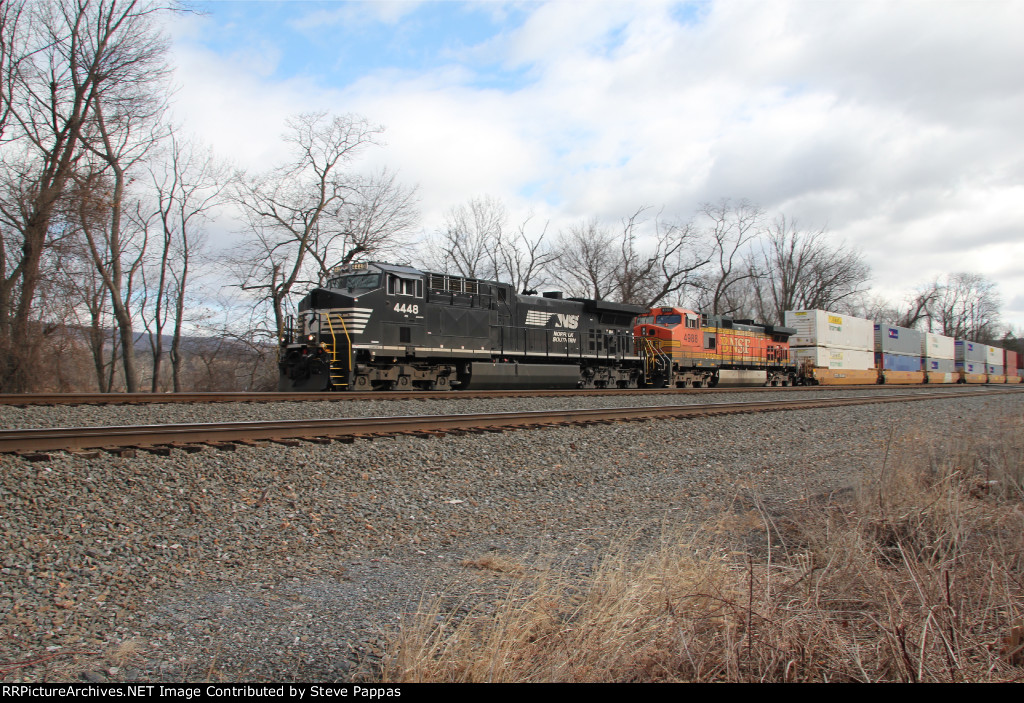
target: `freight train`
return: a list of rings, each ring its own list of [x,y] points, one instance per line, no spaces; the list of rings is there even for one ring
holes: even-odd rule
[[[564,298],[561,293],[520,294],[509,284],[454,275],[425,272],[411,267],[374,262],[355,263],[334,269],[322,286],[309,292],[298,304],[297,316],[288,318],[279,353],[279,390],[294,391],[425,389],[711,387],[730,385],[783,386],[826,383],[986,382],[1000,379],[999,374],[970,374],[975,362],[968,360],[959,372],[943,359],[945,372],[924,372],[931,359],[922,351],[915,360],[922,373],[899,375],[884,353],[864,348],[863,321],[814,310],[787,314],[787,325],[771,325],[700,313],[680,307],[647,307],[579,298]],[[857,334],[854,350],[837,335]],[[1004,373],[1000,382],[1019,382],[1021,376]]]

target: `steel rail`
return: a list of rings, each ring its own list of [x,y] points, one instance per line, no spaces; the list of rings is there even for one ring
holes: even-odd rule
[[[122,447],[147,447],[182,444],[224,443],[266,440],[345,438],[405,434],[426,434],[456,431],[481,431],[527,427],[678,417],[791,410],[936,399],[945,399],[998,394],[1004,391],[980,390],[967,392],[870,396],[789,400],[777,398],[767,401],[616,408],[462,414],[443,416],[417,416],[261,421],[129,426],[0,430],[0,453]]]
[[[857,390],[893,388],[885,385],[872,385],[767,387],[763,386],[734,386],[692,389],[535,389],[475,391],[420,391],[324,392],[198,392],[172,393],[58,393],[0,394],[0,405],[26,406],[45,405],[169,404],[192,403],[251,403],[374,400],[441,399],[520,397],[561,397],[575,395],[588,395],[603,396],[687,394],[716,392],[720,393],[798,391]],[[922,385],[901,386],[897,388],[924,391],[948,390],[952,386]],[[1007,385],[1011,390],[1016,385]]]

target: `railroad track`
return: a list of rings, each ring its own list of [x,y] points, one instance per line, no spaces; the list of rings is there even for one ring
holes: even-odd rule
[[[26,429],[0,431],[0,453],[17,453],[29,459],[47,459],[50,451],[75,451],[103,449],[116,452],[139,449],[168,454],[173,447],[191,451],[207,446],[233,450],[237,445],[269,441],[293,445],[305,441],[321,443],[388,436],[411,435],[426,437],[471,432],[505,431],[510,429],[578,424],[608,423],[625,421],[793,410],[990,395],[1016,391],[988,389],[955,392],[909,393],[837,398],[772,399],[761,401],[664,406],[630,407],[450,415],[235,422],[130,426]]]
[[[787,387],[739,386],[693,389],[547,389],[468,391],[420,391],[328,392],[304,393],[282,392],[112,393],[62,393],[0,394],[0,405],[19,406],[52,405],[108,405],[188,403],[252,403],[381,400],[484,398],[557,397],[572,395],[616,396],[714,393],[809,391],[880,389],[886,386],[872,385],[851,385],[847,386],[795,386]],[[936,391],[947,386],[906,386],[921,391]]]

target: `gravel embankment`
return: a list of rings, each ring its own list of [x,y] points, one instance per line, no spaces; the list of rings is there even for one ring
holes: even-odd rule
[[[52,406],[0,406],[0,429],[17,429],[39,427],[67,427],[275,420],[282,419],[313,419],[343,417],[370,417],[463,414],[502,411],[514,411],[697,404],[724,402],[762,401],[774,397],[792,399],[916,392],[961,392],[974,390],[978,387],[945,386],[932,389],[911,389],[896,387],[883,387],[856,390],[830,389],[787,390],[774,393],[770,390],[733,393],[700,392],[675,394],[576,396],[490,399],[459,398],[455,391],[449,400],[351,400],[272,403],[224,403]]]
[[[992,426],[1021,412],[1024,395],[999,396],[822,410],[549,429],[425,439],[403,437],[350,444],[244,447],[232,453],[209,449],[193,454],[88,459],[61,454],[42,464],[0,456],[0,668],[7,682],[22,680],[345,680],[353,676],[353,663],[370,653],[397,618],[440,592],[454,597],[499,588],[503,575],[465,567],[461,563],[494,552],[537,568],[569,562],[582,573],[611,541],[632,538],[652,544],[666,528],[710,522],[752,496],[769,503],[810,498],[851,486],[865,472],[879,469],[891,431],[948,434],[955,428]],[[2,409],[6,427],[44,423],[82,424],[91,415],[97,424],[128,422],[234,419],[234,406],[159,406],[153,421],[140,418],[145,406],[125,408]],[[324,406],[415,415],[402,405],[415,404],[419,413],[480,412],[477,401],[320,404]],[[502,409],[554,406],[550,398],[502,403]],[[324,411],[287,403],[296,417],[324,417]],[[249,405],[241,414],[274,413],[274,406]],[[47,657],[46,663],[14,668],[11,664]],[[609,405],[604,397],[585,401]]]

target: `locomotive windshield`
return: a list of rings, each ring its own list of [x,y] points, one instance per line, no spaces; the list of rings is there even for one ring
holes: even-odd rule
[[[345,289],[352,291],[366,291],[373,290],[380,287],[381,277],[380,273],[369,273],[367,274],[356,274],[337,277],[329,279],[326,285],[330,288]]]
[[[682,322],[682,316],[679,314],[672,314],[670,315],[657,315],[656,322],[658,325],[671,326],[679,324]]]

